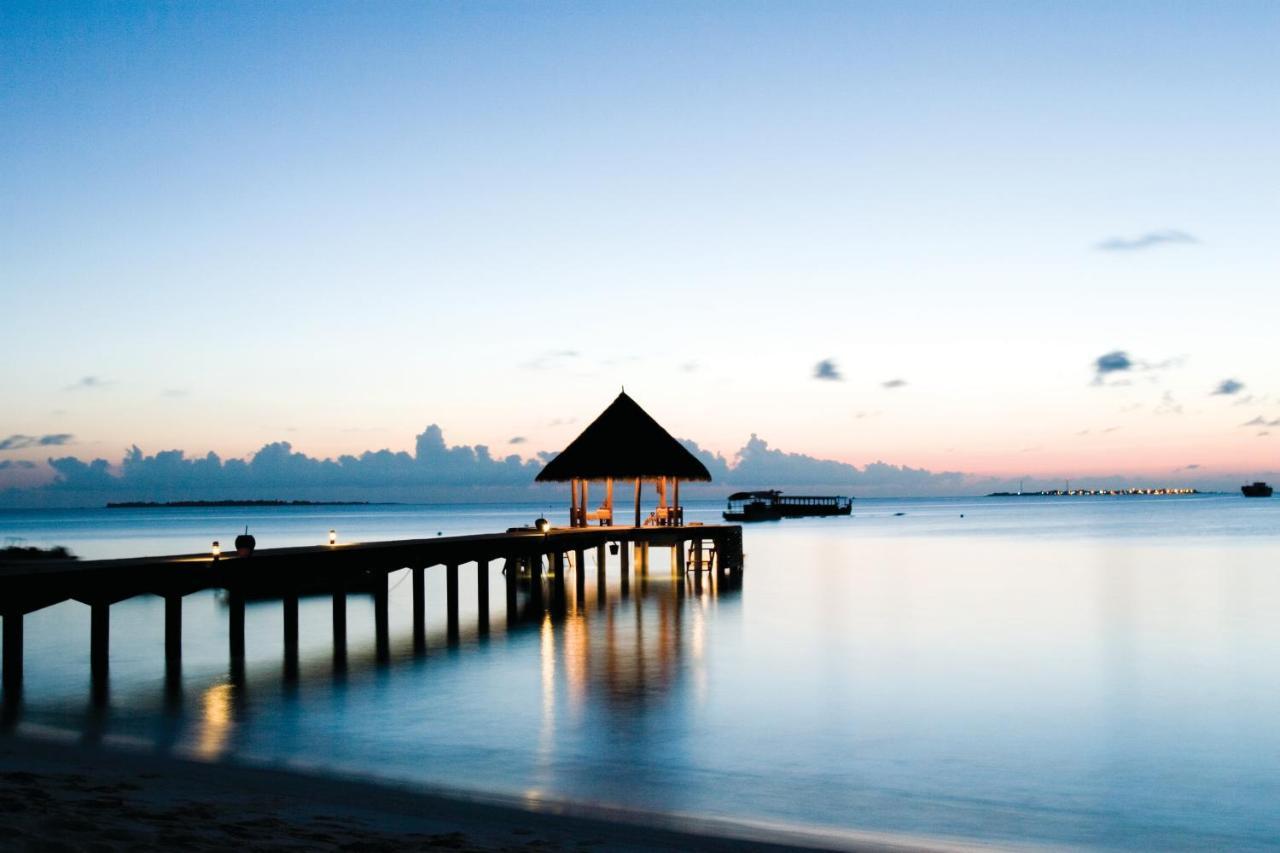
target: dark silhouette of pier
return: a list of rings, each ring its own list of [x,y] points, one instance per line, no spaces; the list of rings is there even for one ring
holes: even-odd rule
[[[344,666],[347,652],[347,599],[350,594],[372,594],[374,605],[374,648],[378,662],[390,659],[388,574],[408,568],[412,574],[413,643],[416,649],[426,648],[425,571],[442,568],[446,574],[447,637],[454,643],[459,637],[459,571],[473,563],[477,573],[478,633],[487,633],[491,612],[489,582],[492,561],[503,562],[507,624],[515,624],[529,610],[563,611],[566,599],[566,563],[572,559],[576,601],[584,600],[586,553],[595,549],[597,595],[603,600],[610,555],[614,555],[624,595],[633,575],[642,582],[647,575],[652,547],[672,549],[671,573],[690,576],[692,583],[738,584],[742,567],[742,528],[731,525],[551,528],[545,531],[517,527],[504,533],[355,544],[258,550],[250,556],[204,554],[93,561],[48,560],[0,564],[0,614],[3,618],[3,688],[5,705],[19,702],[23,678],[23,617],[30,612],[73,599],[90,607],[90,666],[93,695],[104,702],[108,686],[111,605],[136,596],[155,595],[164,598],[164,650],[167,682],[180,683],[182,651],[182,597],[203,590],[225,590],[228,612],[228,651],[232,675],[243,674],[245,655],[245,605],[248,600],[277,599],[282,605],[285,674],[296,676],[298,668],[298,601],[302,595],[331,595],[334,664]]]

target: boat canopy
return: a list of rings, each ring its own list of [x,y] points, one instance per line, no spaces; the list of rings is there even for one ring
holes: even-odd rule
[[[780,495],[782,493],[777,490],[767,490],[763,491],[759,491],[739,492],[731,494],[728,498],[729,501],[739,501],[757,499],[770,499]]]

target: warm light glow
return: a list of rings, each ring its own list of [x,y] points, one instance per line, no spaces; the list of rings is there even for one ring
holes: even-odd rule
[[[328,544],[332,546],[336,544],[336,529],[330,529],[328,534],[329,538]]]
[[[211,549],[212,555],[216,560],[220,555],[220,542],[216,540],[212,542]]]
[[[549,522],[546,518],[540,517],[535,522],[535,526],[538,532],[545,533],[549,530]]]
[[[232,723],[231,712],[234,688],[231,684],[224,683],[211,686],[202,696],[202,714],[199,721],[200,725],[196,753],[201,759],[212,760],[220,758],[225,750],[227,739]]]

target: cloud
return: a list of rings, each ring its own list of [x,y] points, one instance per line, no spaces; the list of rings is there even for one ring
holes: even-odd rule
[[[546,370],[564,367],[570,362],[580,357],[580,351],[566,349],[546,351],[536,356],[523,364],[526,369],[539,370]]]
[[[1211,395],[1234,395],[1238,393],[1245,387],[1244,383],[1234,379],[1230,378],[1221,381],[1211,393]]]
[[[1174,473],[1185,471],[1192,471],[1197,470],[1202,466],[1198,463],[1192,463],[1173,469]]]
[[[699,363],[695,361],[688,361],[680,364],[680,370],[683,372],[690,373],[695,372],[700,369]]]
[[[1153,362],[1132,358],[1126,351],[1116,350],[1101,355],[1093,361],[1094,374],[1093,385],[1118,385],[1129,384],[1126,379],[1107,381],[1107,377],[1119,374],[1126,374],[1141,371],[1158,371],[1181,366],[1186,358],[1182,356],[1171,357],[1159,362]],[[1151,381],[1158,381],[1154,376]]]
[[[525,436],[521,436],[517,435],[509,439],[508,443],[512,445],[524,444],[527,440]]]
[[[706,465],[713,478],[712,490],[724,486],[733,489],[779,488],[794,491],[802,489],[823,488],[839,493],[887,497],[910,495],[955,495],[995,490],[991,486],[992,480],[960,472],[938,472],[888,464],[879,461],[860,467],[847,463],[777,450],[753,433],[742,448],[730,458],[702,449],[693,441],[683,439],[682,444]]]
[[[27,460],[4,460],[0,462],[0,470],[8,470],[15,469],[30,470],[36,467],[35,463]]]
[[[894,389],[906,386],[908,383],[906,380],[899,378],[888,380],[881,383],[881,386],[886,389]]]
[[[1111,238],[1098,244],[1096,248],[1103,251],[1135,251],[1176,244],[1195,244],[1200,243],[1195,237],[1183,231],[1172,229],[1167,229],[1160,231],[1150,232],[1132,239],[1118,238]]]
[[[1173,395],[1170,391],[1165,391],[1162,396],[1161,402],[1153,409],[1153,413],[1159,415],[1170,414],[1179,415],[1183,414],[1183,408],[1181,404],[1177,402]]]
[[[69,391],[99,389],[107,386],[112,383],[99,377],[95,376],[85,376],[76,382],[66,387],[64,390]]]
[[[1257,426],[1266,427],[1280,427],[1280,418],[1268,420],[1261,416],[1256,417],[1240,425],[1242,427],[1253,427]]]
[[[1094,365],[1096,374],[1100,377],[1106,374],[1131,370],[1133,362],[1125,351],[1116,350],[1102,355],[1095,359]]]
[[[61,446],[71,443],[74,435],[65,433],[47,434],[40,436],[31,436],[20,434],[14,434],[0,440],[0,451],[23,449],[31,447],[40,447]]]
[[[813,378],[818,380],[831,381],[842,381],[843,377],[833,359],[832,358],[823,359],[816,363],[813,370]]]

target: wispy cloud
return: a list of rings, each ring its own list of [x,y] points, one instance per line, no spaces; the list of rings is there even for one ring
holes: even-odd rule
[[[1242,427],[1280,427],[1280,417],[1269,420],[1261,416],[1256,417],[1240,425]]]
[[[71,443],[74,435],[65,433],[34,436],[19,434],[13,434],[0,440],[0,451],[14,450],[35,447],[42,447],[61,446]]]
[[[1199,244],[1197,238],[1183,231],[1172,229],[1166,229],[1159,231],[1149,232],[1134,238],[1110,238],[1096,245],[1098,249],[1104,251],[1132,251],[1143,250],[1161,246],[1181,244]]]
[[[103,388],[111,384],[109,381],[97,376],[90,375],[83,377],[76,382],[64,388],[65,391],[90,390]]]
[[[1182,405],[1178,403],[1171,392],[1165,391],[1159,404],[1153,410],[1154,414],[1161,415],[1171,414],[1178,415],[1184,414]]]
[[[1198,470],[1201,466],[1199,463],[1192,463],[1173,469],[1173,473]]]
[[[1234,395],[1239,393],[1245,387],[1244,383],[1232,378],[1228,378],[1221,381],[1211,393],[1211,395]]]
[[[909,384],[905,379],[899,378],[894,378],[881,383],[881,387],[888,389],[894,389],[904,387]]]
[[[527,369],[538,370],[545,370],[563,367],[580,357],[581,353],[575,350],[563,349],[545,351],[521,365]]]
[[[525,436],[516,435],[509,439],[508,443],[512,445],[524,444],[527,440]]]
[[[816,363],[813,370],[813,378],[818,380],[831,381],[842,381],[843,377],[838,368],[834,360],[830,358],[825,358]]]
[[[2,460],[0,463],[0,470],[13,470],[17,469],[26,470],[30,470],[35,468],[36,464],[27,460]]]

